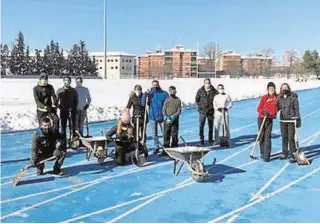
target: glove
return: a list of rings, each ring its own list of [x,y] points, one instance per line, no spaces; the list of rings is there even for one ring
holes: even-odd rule
[[[229,110],[225,107],[223,108],[226,113],[227,111]]]
[[[84,110],[87,110],[89,108],[89,104],[87,104],[84,106]]]
[[[174,121],[176,119],[174,115],[171,115],[170,118],[171,121]]]
[[[218,108],[218,111],[222,113],[223,108]]]
[[[171,119],[167,116],[164,116],[164,121],[167,122],[167,120]]]
[[[60,158],[62,156],[62,152],[59,150],[54,150],[53,154],[56,158]]]
[[[262,111],[262,114],[265,116],[270,117],[270,113],[266,111]]]
[[[302,119],[298,118],[296,120],[296,128],[300,128],[301,126],[301,120]]]

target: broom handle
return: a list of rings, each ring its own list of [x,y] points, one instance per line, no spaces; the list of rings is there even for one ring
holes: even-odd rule
[[[87,132],[87,136],[89,136],[89,132],[88,119],[87,110],[86,112],[86,124]]]
[[[267,116],[264,116],[262,123],[259,130],[258,134],[256,138],[256,140],[254,144],[253,148],[251,152],[251,156],[253,156],[255,152],[257,144],[258,141],[260,136],[266,120]]]
[[[144,144],[145,139],[146,127],[147,115],[148,111],[147,106],[148,108],[148,102],[149,98],[147,94],[146,95],[145,109],[144,118],[143,129],[142,142],[143,146]]]

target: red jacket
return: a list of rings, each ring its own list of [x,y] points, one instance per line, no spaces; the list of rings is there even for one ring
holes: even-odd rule
[[[258,117],[260,118],[264,118],[264,115],[261,113],[264,111],[268,112],[271,116],[271,118],[275,119],[277,116],[277,94],[272,95],[266,94],[261,99],[259,105],[257,109],[258,114],[259,113]]]

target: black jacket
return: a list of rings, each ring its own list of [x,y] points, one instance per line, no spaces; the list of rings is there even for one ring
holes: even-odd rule
[[[33,93],[36,104],[38,108],[40,108],[44,109],[45,106],[50,107],[53,105],[57,106],[58,102],[54,89],[52,85],[48,84],[47,86],[40,86],[38,85],[33,88]],[[52,101],[53,98],[53,103]]]
[[[71,87],[67,88],[62,87],[57,90],[57,94],[58,98],[59,108],[62,110],[66,110],[71,109],[75,110],[77,109],[78,101],[78,94],[76,89]]]
[[[48,134],[44,134],[41,129],[42,128],[38,128],[34,134],[32,138],[32,147],[31,160],[36,161],[37,161],[41,158],[46,158],[52,156],[53,153],[55,149],[63,151],[66,149],[65,146],[65,142],[63,136],[58,132],[49,132]]]
[[[280,115],[280,119],[283,120],[292,120],[293,117],[297,117],[300,118],[300,114],[299,107],[298,97],[296,93],[290,91],[289,94],[285,95],[283,94],[279,97],[278,102],[278,109],[281,110]]]
[[[214,96],[218,94],[218,92],[212,85],[207,93],[203,85],[198,91],[195,99],[196,103],[198,106],[198,110],[201,114],[208,115],[213,115],[214,113],[214,109],[213,104]]]
[[[129,108],[133,107],[133,116],[135,119],[138,115],[139,116],[143,119],[144,118],[145,108],[145,98],[144,94],[140,94],[140,96],[139,97],[132,93],[132,97],[131,95],[128,102],[126,108],[131,109]]]

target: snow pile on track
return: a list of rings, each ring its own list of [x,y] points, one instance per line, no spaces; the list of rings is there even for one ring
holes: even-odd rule
[[[36,109],[35,103],[33,97],[33,87],[37,84],[37,79],[2,79],[0,87],[1,102],[0,117],[0,130],[3,132],[11,131],[32,129],[37,126]],[[84,86],[88,87],[91,93],[92,99],[92,104],[88,110],[89,120],[91,122],[110,120],[119,118],[122,110],[126,105],[130,92],[135,84],[140,84],[144,91],[151,86],[152,80],[94,80],[84,80]],[[267,79],[212,79],[212,82],[215,87],[220,83],[224,84],[226,90],[234,101],[248,99],[258,97],[266,93],[266,86],[269,81],[275,82],[278,91],[282,82],[288,82],[293,90],[302,90],[316,88],[320,88],[320,81],[317,80],[305,82],[295,82],[295,80],[277,79],[273,80]],[[175,79],[173,80],[160,80],[161,87],[166,90],[172,85],[176,86],[177,90],[177,94],[181,99],[185,109],[194,107],[195,96],[197,91],[203,84],[203,79]],[[53,85],[56,91],[63,83],[61,79],[52,79],[48,82]],[[72,85],[75,86],[74,79]]]

